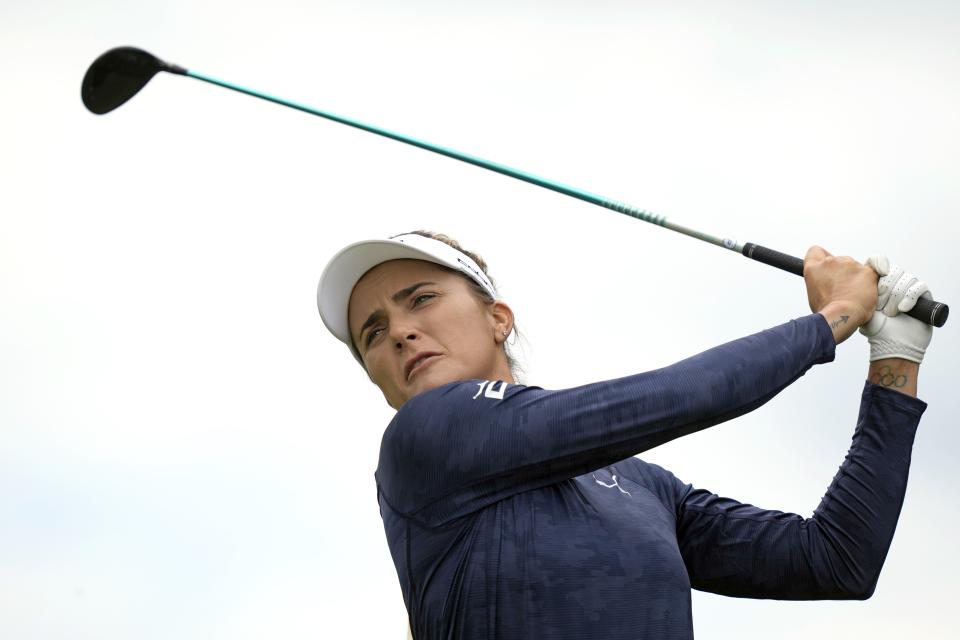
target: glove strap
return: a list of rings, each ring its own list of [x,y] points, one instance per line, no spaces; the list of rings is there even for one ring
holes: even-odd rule
[[[918,363],[922,362],[925,350],[904,343],[886,339],[878,338],[870,338],[870,362],[882,359],[891,358],[901,358]]]

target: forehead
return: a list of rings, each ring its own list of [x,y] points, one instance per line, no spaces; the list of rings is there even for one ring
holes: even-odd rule
[[[400,290],[420,281],[445,282],[452,277],[458,277],[436,264],[427,261],[408,259],[399,259],[381,263],[364,274],[354,287],[349,300],[348,313],[349,324],[353,329],[355,323],[361,323],[369,313],[382,306],[384,301]]]

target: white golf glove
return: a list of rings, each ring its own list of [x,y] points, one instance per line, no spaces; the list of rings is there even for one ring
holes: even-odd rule
[[[904,313],[913,308],[920,297],[933,298],[927,284],[897,265],[892,265],[886,256],[872,256],[865,262],[881,276],[878,283],[878,300],[876,310],[870,321],[860,327],[859,331],[868,338],[870,346],[870,362],[887,358],[900,358],[920,363],[931,340],[933,330],[931,326]]]

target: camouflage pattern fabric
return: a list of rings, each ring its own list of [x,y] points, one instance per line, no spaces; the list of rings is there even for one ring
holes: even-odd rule
[[[740,597],[795,599],[856,599],[871,595],[892,538],[903,499],[914,436],[925,402],[866,382],[852,447],[812,518],[754,507],[690,487],[662,468],[631,456],[673,439],[723,422],[759,407],[816,364],[833,360],[835,345],[824,317],[813,314],[715,348],[656,371],[561,391],[482,380],[455,382],[416,396],[404,405],[384,433],[376,477],[380,510],[415,639],[692,639],[691,588]]]

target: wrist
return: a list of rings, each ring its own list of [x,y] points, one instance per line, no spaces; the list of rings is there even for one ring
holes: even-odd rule
[[[853,334],[859,326],[865,322],[863,309],[854,303],[847,301],[832,301],[816,312],[825,318],[832,331],[836,344],[841,343]]]
[[[917,381],[919,369],[919,363],[914,362],[900,358],[886,358],[871,362],[868,371],[868,381],[874,384],[888,388],[916,397],[917,393]]]

